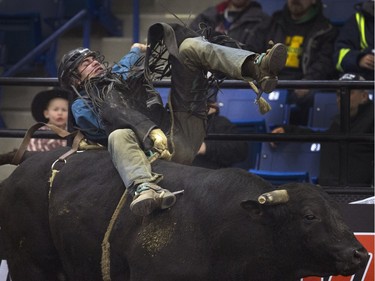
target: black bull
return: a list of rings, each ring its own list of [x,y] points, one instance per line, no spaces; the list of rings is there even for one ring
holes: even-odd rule
[[[145,218],[134,216],[129,209],[130,197],[121,209],[109,237],[110,252],[104,251],[108,257],[103,259],[109,267],[103,272],[110,273],[111,280],[197,281],[204,280],[220,281],[293,280],[306,276],[351,275],[363,267],[369,255],[345,224],[327,195],[318,187],[308,184],[289,184],[281,187],[288,191],[289,199],[287,203],[271,205],[257,203],[257,198],[263,193],[273,189],[271,185],[258,177],[239,169],[210,170],[162,161],[158,161],[153,165],[155,171],[165,174],[161,186],[173,191],[184,190],[183,195],[179,195],[175,206],[168,210],[157,211]],[[123,185],[106,151],[88,151],[71,156],[55,177],[49,198],[49,181],[51,164],[66,150],[62,149],[50,152],[38,153],[27,158],[0,186],[0,222],[7,251],[7,257],[13,281],[70,280],[103,280],[101,265],[103,238],[118,203],[124,191]]]

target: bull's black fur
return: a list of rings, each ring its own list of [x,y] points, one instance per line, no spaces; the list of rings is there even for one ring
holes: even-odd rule
[[[111,248],[111,280],[189,281],[193,280],[222,281],[290,281],[308,275],[350,274],[364,265],[366,252],[348,229],[337,212],[327,200],[319,188],[308,184],[290,184],[285,186],[291,198],[287,204],[272,206],[260,206],[256,200],[260,194],[273,188],[270,184],[258,177],[239,169],[210,170],[162,161],[157,161],[153,166],[154,171],[163,173],[165,177],[160,184],[172,191],[185,190],[184,195],[178,195],[177,203],[169,210],[157,211],[145,218],[134,216],[129,210],[130,197],[120,213],[109,241]],[[50,199],[48,199],[50,166],[67,148],[63,148],[52,152],[38,153],[26,159],[0,187],[0,224],[4,232],[9,264],[13,281],[34,280],[101,280],[101,242],[115,208],[124,191],[124,187],[106,151],[88,151],[71,156],[54,180]],[[360,255],[353,255],[354,250],[358,250]]]

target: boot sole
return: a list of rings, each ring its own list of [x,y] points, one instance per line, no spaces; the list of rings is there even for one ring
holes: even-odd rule
[[[278,79],[274,77],[270,78],[271,77],[265,77],[265,80],[260,84],[261,86],[261,90],[266,93],[268,94],[272,92],[276,87],[278,82]]]
[[[273,77],[264,77],[262,82],[260,83],[262,91],[266,93],[270,93],[271,92],[276,88],[278,80],[277,78],[277,74],[284,68],[286,62],[287,56],[287,50],[285,45],[280,43],[276,43],[270,51],[269,55],[270,57],[268,66],[271,74],[276,75]]]
[[[284,68],[286,62],[287,56],[287,49],[285,45],[280,43],[276,43],[270,51],[269,55],[270,57],[268,66],[271,74],[276,75]]]
[[[136,200],[131,203],[130,208],[133,213],[140,216],[146,216],[152,213],[157,207],[157,203],[154,198],[148,198],[137,202]]]

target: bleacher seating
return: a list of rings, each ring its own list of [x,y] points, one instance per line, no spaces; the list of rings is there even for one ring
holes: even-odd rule
[[[336,92],[316,92],[314,95],[314,102],[310,120],[308,125],[313,128],[320,129],[328,129],[333,120],[334,116],[338,114],[338,108],[336,98]]]
[[[39,13],[29,13],[9,14],[1,13],[0,16],[0,66],[4,71],[16,63],[25,56],[42,41],[41,21]],[[37,60],[42,59],[39,56]]]
[[[222,89],[218,92],[217,99],[220,110],[221,115],[226,117],[233,122],[244,122],[252,120],[262,120],[261,114],[257,111],[257,107],[254,103],[255,94],[252,90],[248,89]]]
[[[288,92],[286,89],[277,89],[269,94],[265,94],[261,95],[268,101],[272,108],[269,112],[265,114],[265,119],[269,127],[271,128],[278,125],[284,125],[289,123],[290,110],[290,106],[287,102]]]
[[[259,176],[270,182],[274,185],[280,185],[292,182],[310,182],[309,173],[305,171],[306,172],[279,172],[262,170],[250,169],[249,172]]]
[[[276,90],[269,94],[263,94],[262,97],[266,99],[273,109],[262,116],[257,106],[254,102],[256,96],[252,89],[221,89],[219,92],[217,97],[221,115],[225,116],[233,122],[244,122],[264,119],[269,127],[288,123],[289,115],[289,109],[286,103],[287,95],[287,90]]]
[[[310,182],[316,182],[319,172],[320,150],[320,143],[278,143],[276,148],[272,148],[269,143],[263,142],[258,165],[256,170],[276,172],[308,172]]]
[[[91,19],[95,19],[99,21],[109,34],[115,36],[122,36],[123,34],[122,21],[113,15],[111,9],[111,0],[54,0],[57,4],[57,9],[55,17],[46,18],[45,21],[54,29],[56,29],[79,12],[82,10],[86,10],[89,12]]]
[[[248,141],[248,153],[246,159],[242,162],[237,163],[232,166],[240,168],[247,170],[256,167],[256,163],[257,163],[260,156],[261,148],[261,142],[256,142]],[[244,122],[234,122],[238,129],[240,134],[259,133],[266,133],[267,128],[265,120],[261,118],[261,120],[250,121]]]
[[[170,90],[170,88],[162,87],[156,87],[155,89],[160,95],[162,99],[164,105],[166,105],[167,104]]]

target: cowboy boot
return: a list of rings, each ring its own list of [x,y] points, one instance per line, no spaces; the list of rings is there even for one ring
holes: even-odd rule
[[[277,78],[278,73],[282,70],[285,65],[287,57],[287,49],[285,45],[280,43],[274,44],[271,40],[269,43],[271,47],[264,53],[253,56],[243,64],[242,68],[243,76],[246,77],[250,77],[257,81],[258,93],[261,94],[262,92],[269,93],[273,91],[277,85],[278,77]]]
[[[175,204],[176,200],[175,195],[166,189],[164,189],[157,185],[153,183],[141,183],[137,188],[133,200],[130,205],[130,208],[133,213],[140,216],[146,216],[152,213],[156,209],[166,209],[171,207]]]

